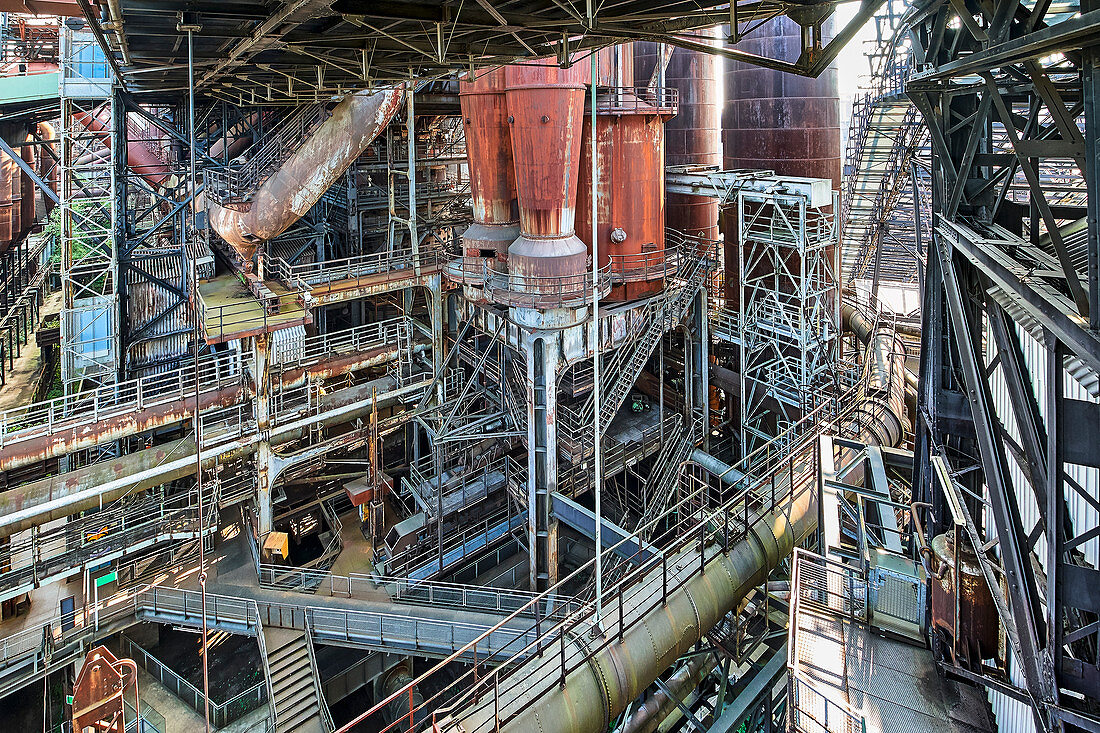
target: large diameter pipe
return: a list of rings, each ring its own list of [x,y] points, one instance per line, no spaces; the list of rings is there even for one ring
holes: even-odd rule
[[[660,675],[688,651],[776,567],[816,527],[817,503],[815,484],[811,481],[751,526],[745,539],[733,545],[727,553],[717,552],[701,570],[667,594],[667,603],[661,604],[662,575],[659,569],[643,578],[645,600],[634,594],[629,608],[622,609],[628,626],[620,641],[618,636],[566,676],[563,686],[559,684],[558,653],[527,659],[509,679],[523,681],[499,691],[502,699],[494,701],[492,693],[486,694],[476,705],[440,725],[441,730],[474,732],[496,730],[495,710],[505,719],[522,706],[522,711],[501,728],[510,731],[539,731],[543,733],[579,733],[606,730],[612,721]],[[689,549],[669,559],[668,568],[699,567],[698,551]],[[566,658],[588,657],[588,638],[571,638],[566,644]],[[605,618],[617,618],[619,599],[606,608]]]
[[[715,655],[708,654],[692,657],[671,675],[665,684],[672,697],[662,688],[650,694],[626,720],[621,729],[621,733],[655,733],[661,725],[695,689],[717,666]]]
[[[136,134],[136,129],[127,120],[129,141],[126,147],[127,163],[128,167],[153,187],[158,189],[171,177],[171,170],[168,164],[151,150]],[[75,112],[73,118],[100,139],[103,145],[109,148],[111,144],[111,112],[108,105],[103,105],[93,112]]]
[[[606,730],[613,719],[636,697],[744,599],[817,525],[817,490],[815,481],[805,481],[784,501],[753,524],[746,538],[704,564],[703,569],[667,595],[667,601],[643,613],[662,594],[663,578],[659,570],[640,581],[649,591],[649,598],[633,595],[631,608],[622,608],[627,627],[622,636],[590,656],[586,639],[569,639],[568,658],[590,658],[567,675],[564,684],[559,684],[558,654],[529,658],[509,680],[523,681],[482,697],[480,701],[442,724],[442,730],[474,732],[498,729],[496,712],[504,719],[519,711],[503,728],[516,731],[538,730],[542,733],[580,733]],[[885,373],[875,373],[880,367],[872,366],[872,378],[887,386],[888,392],[870,394],[839,432],[863,443],[890,446],[900,443],[905,428],[904,393],[904,346],[885,337],[875,342],[882,348],[889,342],[890,359],[871,364],[890,364]],[[670,559],[669,566],[680,569],[699,565],[698,550],[688,549]],[[792,470],[806,472],[814,469],[804,464],[793,464]],[[609,607],[605,618],[615,618],[618,608]]]
[[[713,456],[699,449],[694,449],[691,455],[691,460],[700,465],[720,479],[722,482],[728,485],[734,485],[742,481],[745,477],[745,475],[728,464]]]
[[[346,96],[333,110],[331,116],[272,174],[259,187],[248,204],[236,207],[222,206],[207,198],[207,208],[210,224],[219,235],[234,248],[246,263],[251,261],[258,245],[282,233],[307,212],[385,128],[399,109],[403,98],[403,86],[374,92],[365,91]]]

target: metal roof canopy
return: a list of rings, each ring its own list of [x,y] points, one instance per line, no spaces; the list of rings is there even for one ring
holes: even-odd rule
[[[875,10],[882,0],[863,0],[856,16],[827,44],[814,29],[835,9],[835,2],[793,4],[787,0],[744,0],[733,5],[705,0],[624,0],[600,2],[591,23],[585,15],[585,3],[569,0],[290,0],[284,3],[247,0],[119,0],[96,19],[122,71],[125,84],[133,91],[177,94],[187,90],[187,38],[177,27],[180,22],[202,27],[194,36],[197,89],[200,93],[239,104],[297,103],[400,80],[436,78],[474,67],[549,56],[563,60],[589,49],[635,40],[661,41],[806,75],[818,75]],[[743,32],[782,14],[789,14],[807,27],[806,48],[797,61],[761,58],[735,49],[732,38],[715,48],[684,34],[695,29],[730,23],[732,15]]]

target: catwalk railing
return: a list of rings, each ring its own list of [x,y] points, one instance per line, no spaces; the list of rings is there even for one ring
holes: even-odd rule
[[[209,709],[211,725],[216,728],[222,728],[256,709],[266,705],[268,700],[267,681],[261,682],[237,694],[224,702],[216,702],[206,697],[201,690],[166,665],[145,649],[124,634],[119,637],[123,657],[132,659],[151,676],[170,692],[202,716],[205,708]]]
[[[192,364],[171,371],[102,386],[68,395],[0,412],[0,448],[27,440],[52,435],[59,431],[84,426],[110,418],[126,416],[150,408],[195,397],[197,372]],[[221,354],[201,359],[198,371],[198,393],[203,394],[241,384],[250,366],[236,354]]]
[[[327,119],[329,114],[327,102],[303,106],[284,118],[270,131],[265,132],[262,141],[245,152],[246,163],[217,168],[207,168],[204,172],[204,181],[207,194],[221,205],[238,205],[249,202],[260,185],[309,138],[313,130]]]
[[[259,568],[260,587],[318,596],[452,608],[488,613],[504,616],[516,611],[526,616],[534,616],[539,613],[544,616],[553,605],[570,604],[574,610],[585,604],[573,599],[560,599],[544,602],[533,607],[528,603],[538,595],[519,589],[469,585],[429,580],[415,580],[404,577],[390,577],[358,573],[343,575],[313,569],[261,564]]]
[[[538,689],[543,677],[530,677],[531,669],[523,668],[524,679],[514,678],[519,662],[532,654],[554,661],[544,665],[535,673],[562,682],[603,648],[622,639],[625,632],[666,601],[670,591],[675,591],[703,571],[707,561],[746,537],[754,521],[774,510],[796,491],[809,490],[816,482],[817,437],[859,405],[861,393],[852,389],[807,414],[780,439],[763,445],[736,465],[746,477],[729,487],[696,466],[682,473],[680,494],[664,517],[648,519],[649,526],[664,522],[654,554],[604,590],[603,633],[591,633],[594,620],[587,608],[553,614],[534,622],[535,639],[525,646],[521,636],[485,662],[496,665],[489,671],[476,664],[454,681],[441,681],[439,692],[424,696],[423,704],[414,704],[413,691],[429,689],[433,675],[444,673],[449,661],[445,660],[415,681],[372,706],[342,729],[369,721],[382,733],[426,730],[491,696],[493,708],[486,724],[467,733],[488,733],[513,721],[537,700],[512,701],[507,710],[500,709],[501,691],[512,688]],[[513,623],[529,607],[559,594],[563,588],[592,572],[591,560],[510,615],[497,626]],[[389,704],[409,699],[409,714],[391,722],[383,718]],[[638,541],[635,534],[604,550],[608,562],[625,543]],[[567,640],[585,637],[584,645],[566,644]]]
[[[856,569],[803,550],[796,547],[793,564],[792,591],[788,647],[788,725],[798,733],[866,733],[866,720],[845,702],[836,700],[836,689],[825,692],[803,668],[801,630],[802,615],[809,611],[857,623],[865,623],[868,619],[868,589],[866,578]]]
[[[162,541],[196,538],[199,528],[196,493],[189,492],[182,495],[165,499],[161,497],[104,510],[55,528],[40,528],[17,534],[0,548],[0,599],[11,598],[49,582],[70,576],[82,570],[140,550]]]
[[[345,258],[311,263],[291,264],[280,258],[272,258],[268,264],[270,272],[286,283],[301,282],[309,286],[314,297],[331,292],[337,283],[344,289],[351,283],[365,283],[369,281],[376,281],[379,277],[403,275],[411,277],[426,270],[430,273],[438,270],[447,258],[438,247],[422,247],[415,250],[410,248],[372,253]]]

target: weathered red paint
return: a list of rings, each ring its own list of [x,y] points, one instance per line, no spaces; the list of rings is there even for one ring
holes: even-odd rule
[[[586,248],[574,232],[585,87],[589,75],[582,62],[564,70],[548,59],[506,66],[506,96],[510,118],[513,155],[520,206],[521,235],[509,248],[509,271],[513,288],[531,291],[556,290],[555,279],[583,274],[586,269]]]
[[[154,187],[160,187],[170,178],[170,167],[162,158],[155,154],[145,142],[138,138],[136,129],[128,130],[129,142],[127,146],[127,166]],[[106,147],[110,147],[110,128],[111,114],[109,106],[103,105],[94,113],[81,111],[73,115],[73,119],[98,136]]]
[[[190,417],[193,413],[196,398],[190,396],[92,422],[85,417],[74,419],[71,426],[55,427],[53,432],[12,443],[0,448],[0,470],[8,470],[64,455],[80,449],[89,448],[150,430],[175,424]],[[200,410],[234,405],[243,401],[246,392],[239,385],[199,394]]]
[[[663,286],[665,197],[664,192],[664,116],[659,109],[624,99],[621,113],[599,113],[596,118],[597,180],[596,232],[600,265],[609,260],[615,284],[609,298],[627,300],[659,292]],[[578,235],[592,250],[592,197],[591,122],[587,116],[584,122],[578,200]]]
[[[665,165],[689,165],[720,166],[722,162],[720,131],[720,112],[718,98],[718,56],[676,47],[672,52],[665,70],[665,85],[678,91],[678,114],[665,124]],[[718,239],[718,202],[704,197],[668,194],[666,204],[666,225],[672,229],[714,240]],[[657,44],[635,42],[635,84],[642,87],[648,84],[657,61]],[[714,31],[706,30],[697,32],[703,42],[714,43],[707,35]]]
[[[508,246],[519,236],[519,208],[506,95],[505,68],[499,67],[493,70],[480,72],[474,77],[466,76],[459,82],[459,95],[464,125],[474,221],[463,236],[465,255],[472,257],[490,257],[501,263],[506,262]]]

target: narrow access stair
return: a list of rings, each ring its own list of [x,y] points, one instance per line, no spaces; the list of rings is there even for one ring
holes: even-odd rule
[[[316,667],[309,640],[303,631],[265,627],[262,631],[267,655],[265,663],[275,715],[275,733],[328,733],[332,729],[326,724],[327,712],[319,685],[319,673]]]

